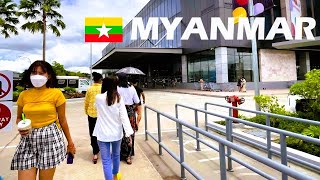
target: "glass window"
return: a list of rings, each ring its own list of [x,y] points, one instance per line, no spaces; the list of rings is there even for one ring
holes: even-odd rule
[[[202,78],[204,81],[209,82],[216,82],[216,78],[215,61],[214,51],[209,50],[207,51],[206,51],[189,55],[188,56],[188,82],[197,82]]]
[[[179,13],[181,10],[181,2],[180,1],[182,0],[176,0],[177,6],[177,12]]]
[[[176,32],[177,30],[177,47],[181,47],[181,25],[180,23],[177,27]]]
[[[252,62],[251,53],[247,52],[242,52],[245,50],[242,50],[238,49],[237,52],[232,52],[237,49],[234,49],[230,48],[230,51],[228,51],[228,74],[229,82],[237,82],[238,79],[242,76],[244,76],[245,77],[247,81],[252,81]]]
[[[172,0],[167,0],[168,2],[168,17],[171,18],[173,14],[172,13]]]
[[[176,8],[177,0],[172,0],[172,11],[173,13],[171,14],[176,15],[177,13]]]

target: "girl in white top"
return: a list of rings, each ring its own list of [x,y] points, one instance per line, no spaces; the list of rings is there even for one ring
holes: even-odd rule
[[[120,161],[120,150],[121,140],[123,137],[123,130],[125,131],[125,135],[131,140],[129,144],[133,144],[130,135],[133,135],[133,130],[130,124],[125,105],[123,99],[117,91],[117,79],[108,77],[103,80],[101,92],[103,94],[98,94],[96,97],[95,106],[97,110],[97,122],[94,130],[93,135],[97,137],[98,143],[100,149],[105,179],[109,180],[118,178],[119,165]],[[110,148],[112,148],[112,164],[111,161]],[[111,166],[113,168],[111,171]]]
[[[135,132],[138,128],[137,125],[135,111],[134,112],[135,107],[140,101],[136,91],[134,87],[128,83],[128,79],[126,75],[127,74],[118,74],[119,82],[118,88],[117,89],[119,93],[124,100],[124,102],[126,106],[126,110],[130,121],[131,126]],[[131,156],[135,156],[134,145],[134,141],[135,133],[131,136],[132,140],[132,145],[131,147],[126,144],[124,140],[122,141],[120,159],[126,161],[128,165],[133,163],[132,162]]]

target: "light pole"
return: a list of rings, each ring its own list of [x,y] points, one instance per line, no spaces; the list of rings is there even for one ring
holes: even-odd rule
[[[257,49],[256,34],[254,33],[251,41],[252,47],[252,64],[254,80],[255,92],[255,96],[259,96],[260,95],[259,82],[259,71],[258,64]],[[250,21],[251,27],[252,27],[254,20],[254,7],[253,0],[249,0],[249,11]],[[260,109],[257,103],[255,103],[256,110],[260,110]]]

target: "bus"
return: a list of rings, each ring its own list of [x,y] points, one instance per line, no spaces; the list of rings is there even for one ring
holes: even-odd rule
[[[58,88],[61,88],[63,92],[63,88],[68,87],[75,88],[78,93],[82,93],[85,94],[87,90],[90,86],[90,83],[88,79],[79,77],[80,76],[57,76],[57,80],[58,82],[57,84]]]

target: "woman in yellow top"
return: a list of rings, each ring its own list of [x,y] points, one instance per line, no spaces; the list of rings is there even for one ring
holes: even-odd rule
[[[95,103],[96,96],[97,94],[101,94],[101,90],[102,76],[100,73],[93,72],[92,74],[94,82],[94,84],[87,90],[85,98],[85,112],[88,116],[89,132],[91,140],[91,144],[93,152],[93,158],[92,160],[94,164],[96,164],[98,159],[99,147],[97,143],[97,137],[93,136],[92,135],[92,134],[94,130],[97,119],[97,111],[94,105]]]
[[[66,99],[60,90],[55,88],[57,83],[56,75],[51,65],[44,61],[35,61],[24,74],[23,81],[29,88],[21,93],[17,101],[18,106],[16,123],[18,124],[22,117],[22,113],[24,113],[27,119],[31,119],[32,130],[18,131],[21,135],[21,139],[12,160],[11,166],[11,170],[18,170],[18,180],[31,179],[35,179],[39,169],[39,179],[53,179],[56,166],[64,161],[67,153],[74,155],[76,150],[70,134],[68,125],[65,114]],[[68,143],[67,150],[66,149],[62,132],[59,126],[61,126]]]

